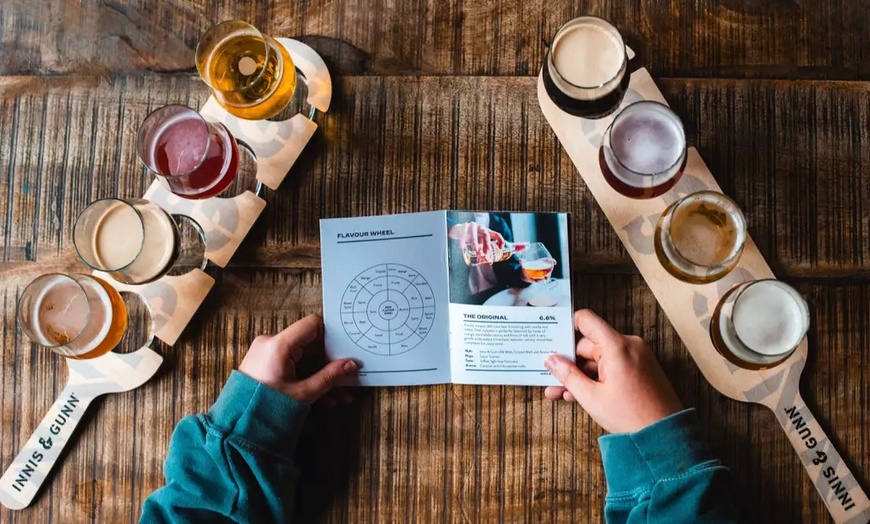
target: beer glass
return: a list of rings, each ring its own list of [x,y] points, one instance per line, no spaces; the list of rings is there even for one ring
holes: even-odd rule
[[[685,166],[687,158],[687,144],[683,126],[678,116],[664,104],[652,101],[641,101],[629,105],[619,112],[605,132],[599,152],[599,164],[605,179],[612,188],[624,196],[639,199],[653,198],[662,195],[677,183]]]
[[[741,284],[727,293],[716,307],[710,326],[711,339],[718,352],[734,364],[747,369],[765,369],[775,366],[789,357],[805,337],[809,327],[809,308],[802,296],[789,285],[774,279],[765,279]]]
[[[676,278],[694,284],[702,284],[717,280],[728,274],[735,267],[742,253],[746,237],[746,227],[743,215],[736,203],[721,193],[710,191],[701,191],[689,195],[671,204],[660,217],[655,232],[655,251],[660,262],[667,271]]]
[[[619,31],[605,20],[590,16],[583,16],[572,20],[560,27],[553,39],[546,56],[542,70],[542,76],[545,90],[551,100],[562,110],[572,115],[589,119],[602,118],[612,113],[620,104],[629,85],[630,77],[627,73],[628,58],[625,45]]]
[[[523,279],[532,284],[529,289],[530,293],[529,305],[538,306],[555,306],[558,300],[549,292],[557,285],[550,279],[557,262],[543,243],[535,242],[516,254],[520,262]]]
[[[19,299],[17,315],[19,324],[26,336],[35,342],[67,358],[86,359],[98,357],[112,350],[122,338],[127,328],[127,317],[126,308],[120,294],[111,286],[99,278],[86,275],[68,275],[56,273],[40,276],[28,285]]]
[[[263,34],[246,22],[236,20],[221,23],[208,30],[198,43],[196,51],[196,65],[199,75],[211,88],[219,104],[230,113],[240,118],[251,120],[265,119],[280,113],[292,99],[296,85],[296,71],[293,61],[285,48],[271,37]]]
[[[73,231],[73,241],[79,258],[91,268],[108,273],[117,281],[129,284],[140,284],[152,281],[164,275],[171,267],[178,254],[179,236],[177,225],[171,216],[157,205],[147,200],[123,200],[108,198],[92,202],[78,217]]]
[[[234,137],[222,123],[206,121],[197,111],[183,105],[169,105],[160,108],[149,114],[139,128],[137,139],[138,155],[146,167],[163,182],[171,192],[181,197],[191,199],[202,199],[219,195],[231,185],[239,170],[239,147]]]

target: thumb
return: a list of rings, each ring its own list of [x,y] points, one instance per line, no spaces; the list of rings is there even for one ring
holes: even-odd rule
[[[545,361],[545,366],[552,374],[572,395],[577,401],[581,403],[592,395],[596,383],[580,370],[575,363],[560,355],[550,355]]]
[[[298,400],[308,404],[312,404],[329,391],[344,377],[353,373],[358,370],[358,365],[352,359],[341,359],[329,363],[316,373],[304,380],[297,382],[294,386],[295,390],[291,396],[295,397]]]

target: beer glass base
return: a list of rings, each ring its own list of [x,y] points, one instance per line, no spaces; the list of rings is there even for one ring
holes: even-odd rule
[[[153,313],[149,305],[140,295],[130,292],[121,292],[120,294],[126,308],[127,316],[127,329],[114,351],[118,353],[129,353],[151,345],[155,337],[154,320]]]
[[[675,186],[682,176],[687,160],[687,156],[678,172],[661,184],[653,187],[637,187],[631,186],[623,182],[616,177],[609,168],[604,157],[604,149],[603,145],[599,147],[599,166],[602,174],[605,180],[612,189],[621,195],[629,198],[641,200],[651,199],[661,196],[666,193]]]
[[[313,109],[308,103],[308,81],[303,72],[297,68],[296,73],[297,82],[295,90],[292,97],[282,110],[274,115],[267,118],[265,120],[279,122],[288,120],[299,114],[310,115]]]
[[[630,82],[630,75],[626,74],[620,84],[614,91],[600,99],[587,101],[575,99],[564,94],[554,83],[545,62],[542,72],[543,82],[547,95],[559,109],[573,116],[591,120],[604,118],[616,112],[622,102]]]
[[[232,198],[242,194],[247,191],[251,191],[258,196],[262,194],[263,189],[263,185],[257,178],[258,165],[257,164],[257,158],[252,148],[240,139],[236,139],[238,150],[238,169],[236,174],[232,181],[222,190],[218,196],[222,198]]]
[[[187,273],[194,269],[205,269],[208,261],[206,255],[206,241],[205,234],[201,226],[193,219],[184,215],[172,215],[178,225],[179,236],[178,243],[178,253],[172,266],[166,274],[172,276],[179,276]]]

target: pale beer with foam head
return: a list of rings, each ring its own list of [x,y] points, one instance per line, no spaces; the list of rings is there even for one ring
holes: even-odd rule
[[[562,110],[572,115],[590,119],[602,118],[614,112],[620,104],[628,87],[630,77],[627,73],[627,56],[624,42],[617,29],[606,21],[596,17],[584,16],[569,21],[558,30],[551,44],[543,65],[542,76],[545,89],[550,99]]]
[[[599,152],[599,164],[605,179],[614,190],[627,197],[641,199],[652,198],[662,195],[677,183],[685,167],[687,156],[687,144],[683,126],[678,116],[664,104],[652,101],[642,101],[628,105],[618,114],[605,132]]]
[[[710,327],[712,343],[722,355],[736,365],[748,369],[764,369],[772,367],[787,359],[801,343],[809,328],[809,308],[802,296],[789,285],[775,279],[765,279],[742,284],[729,291],[722,299],[714,312]]]
[[[92,269],[109,273],[115,280],[128,284],[142,284],[156,280],[168,272],[179,254],[179,234],[177,225],[173,218],[159,206],[145,199],[127,200],[107,198],[92,202],[79,216],[74,227],[73,241],[80,259]]]

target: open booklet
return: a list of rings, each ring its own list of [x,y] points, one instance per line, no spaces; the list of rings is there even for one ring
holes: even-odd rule
[[[326,352],[330,359],[352,357],[363,367],[350,384],[366,386],[411,385],[445,383],[511,385],[552,385],[557,383],[543,365],[547,354],[559,353],[573,359],[574,339],[568,240],[568,215],[563,213],[519,213],[439,211],[407,214],[320,220]]]

